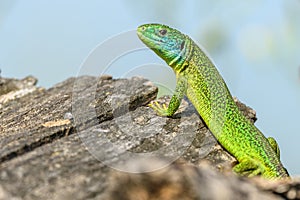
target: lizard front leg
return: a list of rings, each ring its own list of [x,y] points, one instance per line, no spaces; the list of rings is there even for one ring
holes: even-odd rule
[[[174,94],[173,95],[168,106],[168,108],[165,104],[161,105],[156,101],[153,101],[155,102],[149,104],[148,106],[152,108],[158,115],[163,116],[172,116],[178,109],[180,105],[181,101],[186,93],[187,87],[187,82],[186,78],[182,76],[178,76],[177,78],[177,82]]]

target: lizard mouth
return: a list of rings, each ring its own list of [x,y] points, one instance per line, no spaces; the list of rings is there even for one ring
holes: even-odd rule
[[[146,26],[142,25],[140,26],[139,26],[137,30],[137,34],[141,41],[147,45],[147,46],[151,48],[155,48],[157,45],[161,45],[164,44],[163,40],[158,36],[151,31],[148,30]]]
[[[186,41],[185,38],[180,38],[182,39],[177,38],[176,40],[173,38],[164,37],[165,34],[162,33],[158,30],[165,30],[163,29],[153,28],[147,24],[146,25],[142,25],[137,28],[137,34],[141,41],[147,46],[155,52],[167,62],[171,66],[176,63],[181,63],[186,60],[189,56],[190,51],[188,51],[190,44],[190,42]]]

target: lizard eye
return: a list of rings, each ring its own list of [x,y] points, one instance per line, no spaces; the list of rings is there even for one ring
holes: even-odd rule
[[[165,29],[161,29],[159,32],[162,36],[166,34],[167,32],[167,30]]]

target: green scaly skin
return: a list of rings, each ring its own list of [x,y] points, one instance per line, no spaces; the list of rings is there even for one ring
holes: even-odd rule
[[[177,80],[176,88],[168,107],[159,105],[157,101],[150,105],[160,116],[172,116],[178,108],[184,95],[186,95],[193,104],[210,130],[222,146],[240,162],[232,169],[237,173],[243,175],[250,176],[260,175],[269,179],[283,178],[289,176],[286,170],[281,163],[279,157],[279,150],[276,141],[272,138],[267,138],[240,112],[233,99],[223,79],[212,62],[198,46],[186,35],[176,30],[165,25],[157,24],[146,24],[138,27],[137,32],[140,39],[169,65],[174,70]]]

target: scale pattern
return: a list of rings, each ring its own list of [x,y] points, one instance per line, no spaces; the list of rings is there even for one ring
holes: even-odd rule
[[[288,177],[288,173],[280,161],[279,156],[271,145],[268,140],[239,110],[235,103],[225,82],[215,66],[199,46],[194,43],[188,36],[176,30],[165,25],[157,24],[146,24],[139,27],[137,32],[140,39],[159,56],[167,62],[169,66],[173,68],[177,78],[177,84],[174,96],[173,95],[168,108],[157,105],[149,105],[161,115],[168,116],[172,116],[177,109],[184,94],[187,96],[203,119],[208,127],[222,146],[240,162],[234,167],[234,171],[242,175],[246,175],[250,176],[259,175],[271,179]]]

